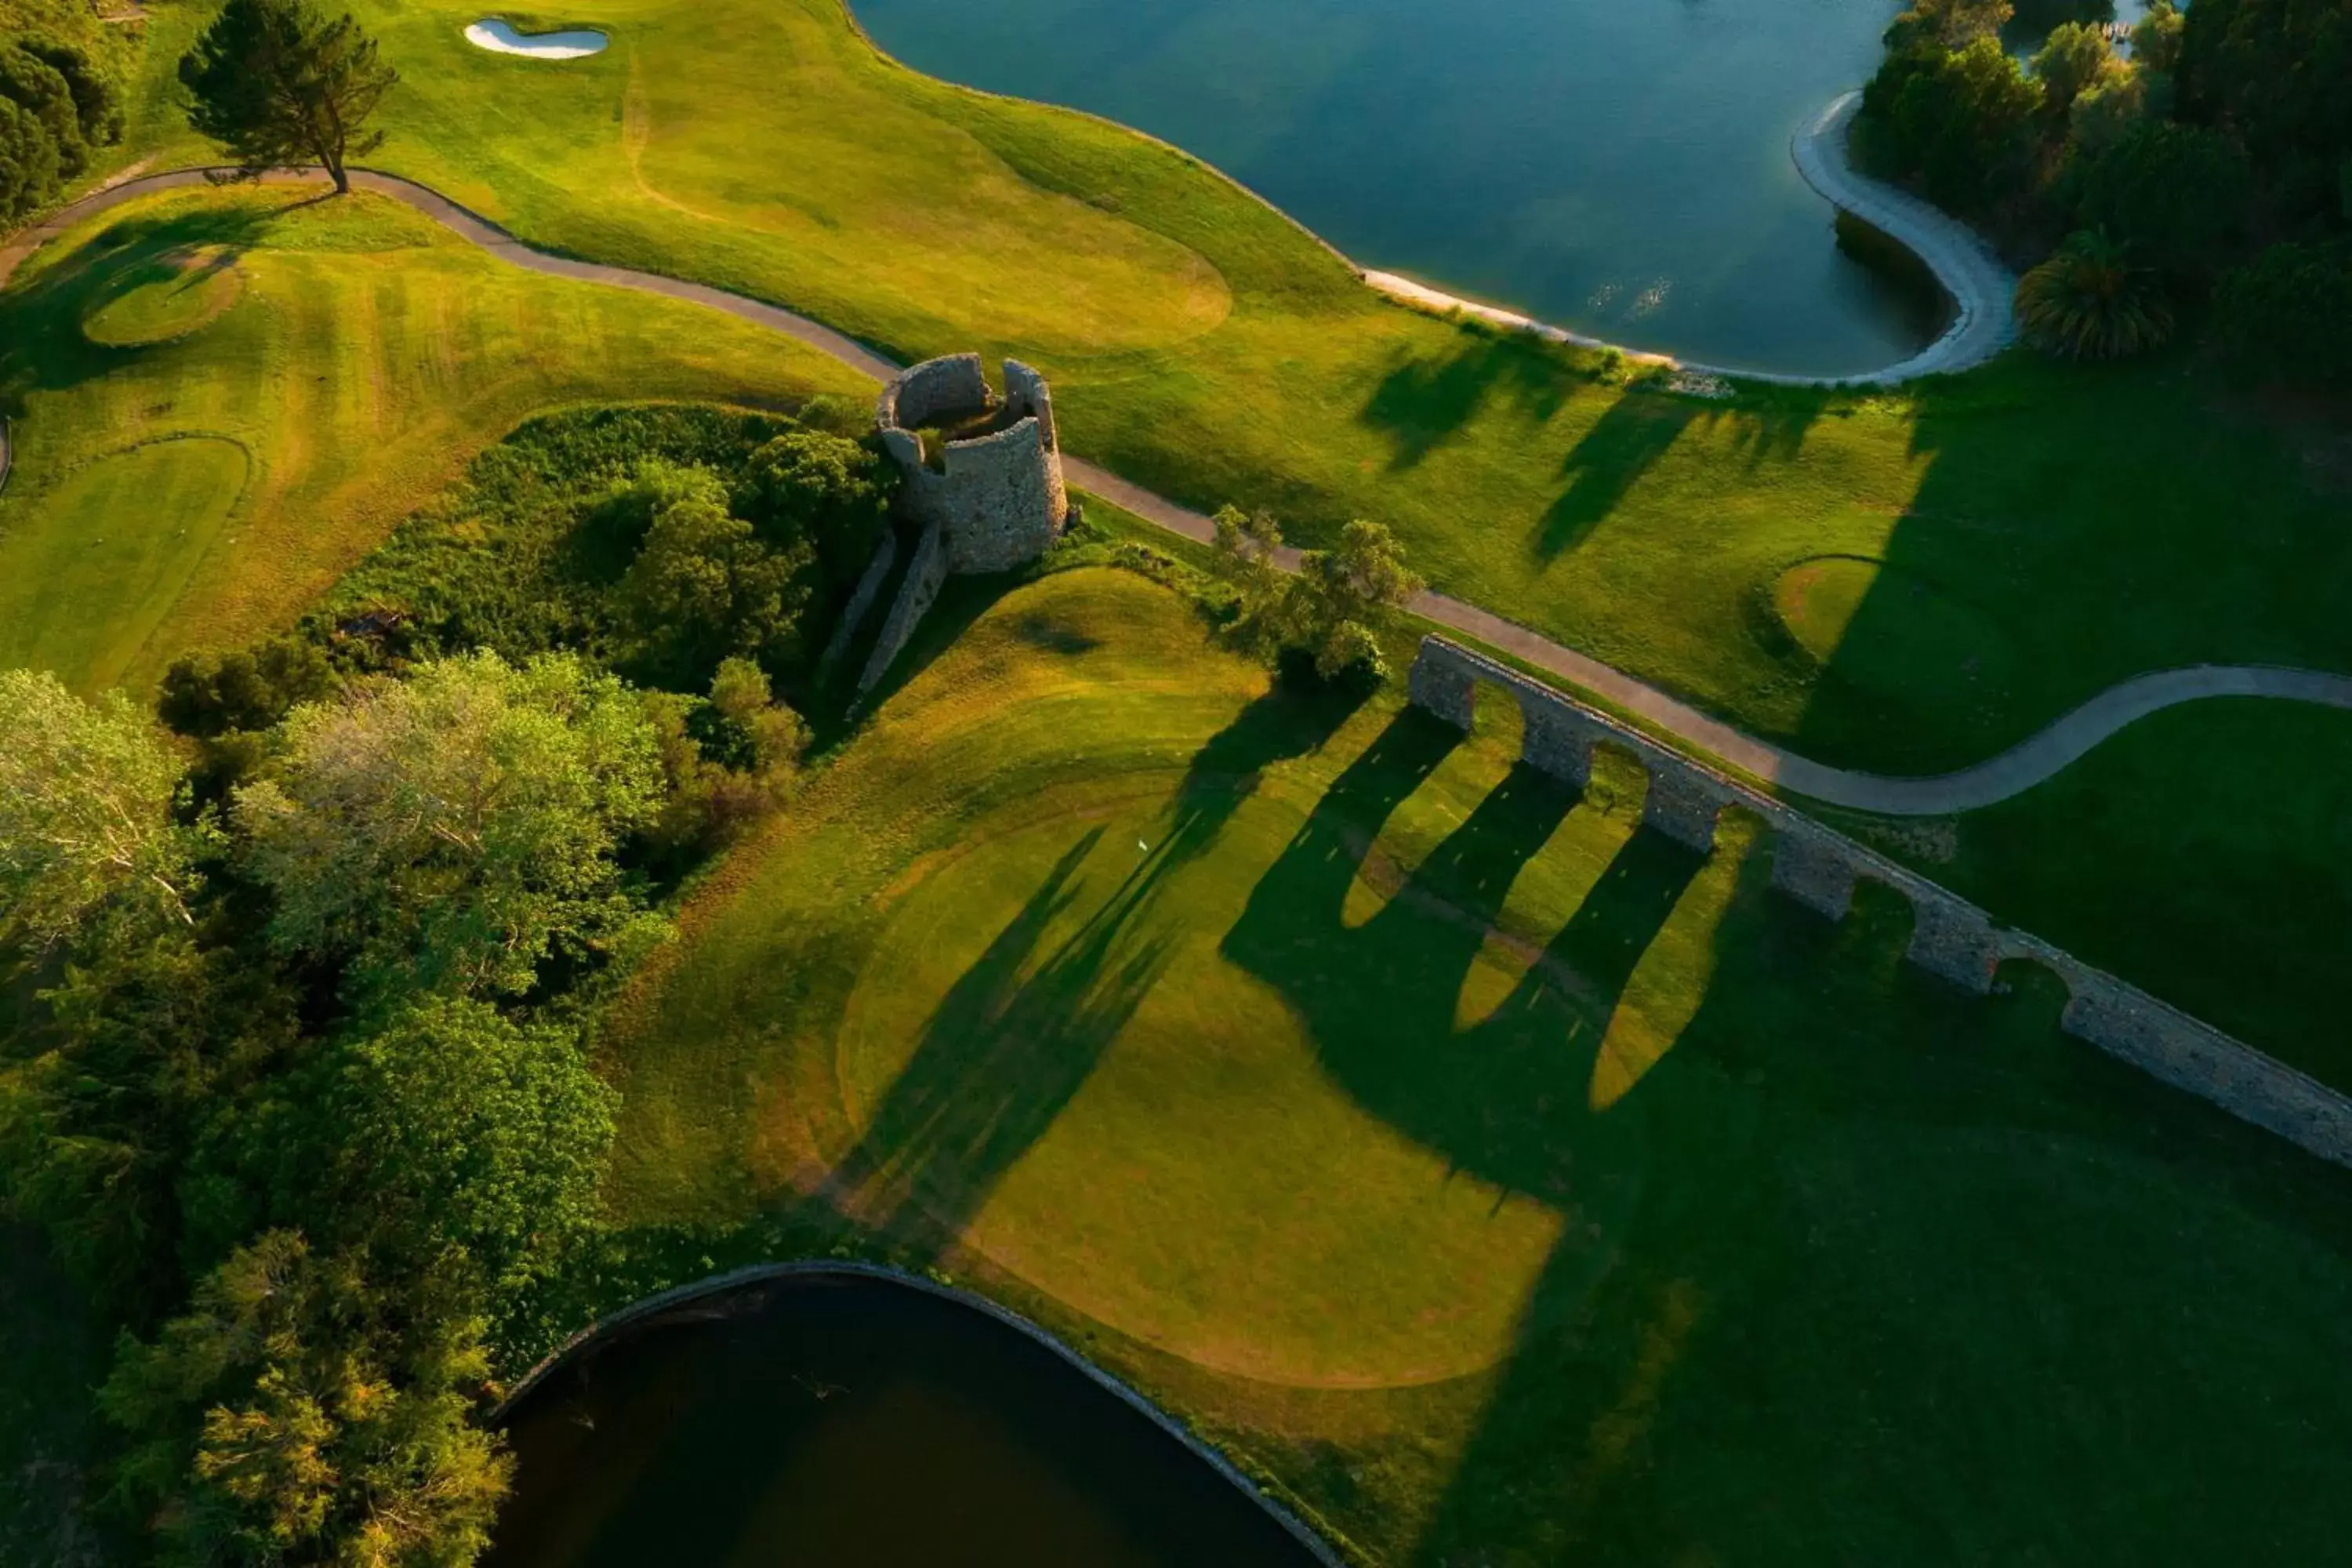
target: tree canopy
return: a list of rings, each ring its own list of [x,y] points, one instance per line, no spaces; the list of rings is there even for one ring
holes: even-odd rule
[[[197,132],[220,143],[237,162],[237,176],[252,180],[274,169],[311,162],[327,170],[340,193],[349,191],[348,159],[365,156],[382,144],[383,132],[366,129],[369,119],[399,78],[348,13],[330,22],[302,0],[228,0],[179,64],[179,79],[190,94],[189,123]]]
[[[172,822],[169,809],[179,783],[180,766],[151,722],[118,693],[110,692],[92,704],[78,699],[47,672],[0,670],[0,938],[47,946],[69,933],[99,903],[121,891],[156,899],[183,917],[195,835]]]
[[[658,753],[640,705],[614,677],[594,673],[574,655],[547,655],[519,667],[488,653],[425,663],[405,679],[361,682],[339,701],[297,707],[281,726],[263,776],[236,792],[234,819],[247,839],[245,866],[275,897],[271,935],[287,950],[350,959],[366,987],[391,985],[466,994],[528,991],[541,962],[560,945],[582,952],[619,933],[635,913],[617,894],[614,851],[623,836],[653,816],[660,785]]]

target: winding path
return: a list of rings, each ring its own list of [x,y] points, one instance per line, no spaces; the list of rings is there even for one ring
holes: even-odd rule
[[[1927,375],[1967,370],[1991,359],[2015,339],[2011,300],[2017,279],[1975,232],[1927,202],[1853,170],[1848,153],[1848,137],[1863,97],[1857,90],[1842,96],[1811,118],[1791,138],[1790,155],[1801,177],[1821,196],[1888,235],[1921,258],[1956,304],[1955,318],[1941,335],[1916,354],[1885,369],[1839,376],[1807,375],[1683,361],[1667,355],[1632,351],[1506,310],[1459,298],[1396,274],[1367,269],[1360,274],[1371,288],[1403,303],[1441,311],[1457,310],[1552,341],[1597,349],[1617,348],[1630,358],[1701,374],[1801,386],[1893,384]]]
[[[2279,699],[2352,710],[2352,677],[2272,667],[2200,666],[2138,676],[2104,691],[2013,749],[1966,770],[1931,777],[1895,777],[1831,767],[1750,736],[1643,681],[1465,601],[1425,591],[1410,606],[1416,614],[1585,689],[1666,733],[1776,786],[1827,804],[1892,816],[1942,816],[1977,809],[2016,795],[2053,775],[2137,719],[2180,703],[2224,697]],[[783,334],[878,382],[904,368],[831,328],[783,309],[701,284],[542,252],[427,186],[377,171],[352,171],[354,185],[400,201],[512,265],[541,274],[608,285],[708,306]],[[68,206],[0,248],[0,289],[25,258],[53,237],[100,212],[154,192],[204,184],[204,170],[184,170],[127,179]],[[1077,486],[1171,531],[1203,543],[1214,538],[1213,521],[1091,463],[1065,456],[1066,474]],[[1842,135],[1854,100],[1841,100],[1816,124],[1818,133]],[[277,177],[289,183],[325,184],[322,173],[298,170]],[[1297,552],[1286,550],[1282,564],[1296,568]]]

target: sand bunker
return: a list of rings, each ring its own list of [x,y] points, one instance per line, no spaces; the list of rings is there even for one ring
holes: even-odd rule
[[[464,37],[473,45],[490,51],[548,59],[572,59],[600,53],[607,47],[608,36],[600,30],[580,29],[533,35],[520,34],[503,18],[491,17],[467,26]]]

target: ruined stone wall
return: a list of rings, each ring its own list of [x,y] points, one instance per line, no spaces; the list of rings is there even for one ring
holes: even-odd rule
[[[824,647],[817,668],[817,679],[821,683],[845,654],[858,626],[864,621],[897,559],[898,548],[894,531],[884,531]]]
[[[885,386],[877,405],[877,424],[886,447],[905,475],[900,504],[909,516],[943,530],[950,571],[960,574],[1009,570],[1035,558],[1052,544],[1066,518],[1068,507],[1049,387],[1038,373],[1014,360],[1005,363],[1007,429],[945,444],[939,470],[926,465],[912,428],[940,416],[996,407],[976,353],[924,362]]]
[[[2000,963],[2012,957],[2040,963],[2060,977],[2071,993],[2060,1024],[2064,1031],[2332,1162],[2352,1166],[2352,1100],[2028,933],[2000,930],[1985,911],[1929,880],[1802,815],[1777,799],[1659,743],[1643,733],[1523,674],[1437,636],[1423,640],[1408,679],[1412,703],[1466,731],[1472,723],[1476,686],[1483,681],[1510,692],[1525,717],[1521,756],[1530,765],[1581,789],[1590,781],[1592,750],[1604,744],[1635,758],[1649,776],[1643,824],[1700,851],[1712,849],[1720,811],[1734,804],[1762,818],[1772,834],[1773,888],[1831,921],[1846,917],[1857,882],[1870,880],[1903,894],[1915,912],[1907,961],[1972,993],[1989,993]]]
[[[877,425],[885,431],[894,428],[913,429],[945,415],[975,412],[993,405],[979,353],[965,353],[924,361],[885,384],[877,399]]]
[[[940,592],[949,574],[948,556],[941,528],[936,522],[925,530],[917,545],[906,574],[856,688],[861,698],[879,681],[900,653]]]

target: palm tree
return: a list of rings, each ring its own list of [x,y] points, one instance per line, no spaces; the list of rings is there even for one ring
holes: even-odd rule
[[[2049,259],[2028,271],[2017,285],[2013,305],[2024,337],[2046,352],[2073,359],[2108,359],[2124,357],[2157,347],[2171,336],[2176,321],[2161,279],[2153,269],[2135,264],[2126,248],[2094,230],[2073,235]]]

